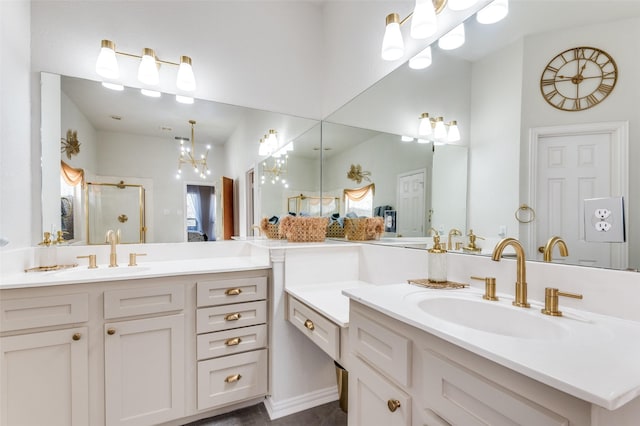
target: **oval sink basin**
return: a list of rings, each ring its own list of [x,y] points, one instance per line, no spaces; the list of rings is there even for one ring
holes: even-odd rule
[[[422,300],[417,303],[418,308],[427,314],[442,320],[461,326],[485,332],[512,337],[531,339],[560,339],[569,332],[556,318],[547,318],[534,308],[528,309],[515,307],[497,302],[450,297],[435,297]]]
[[[133,275],[144,272],[149,271],[150,267],[137,266],[131,267],[123,266],[125,267],[115,267],[111,268],[107,267],[99,267],[94,269],[90,269],[85,267],[79,267],[55,272],[55,276],[58,277],[70,279],[82,279],[101,278],[105,278],[129,275]]]

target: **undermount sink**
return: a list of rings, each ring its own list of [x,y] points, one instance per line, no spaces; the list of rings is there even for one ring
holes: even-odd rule
[[[92,269],[85,267],[79,267],[61,270],[54,273],[56,277],[72,279],[100,278],[104,278],[127,275],[132,275],[144,272],[149,271],[150,267],[139,266],[131,267],[126,266],[118,267],[107,267],[105,266]]]
[[[568,334],[568,328],[562,325],[557,318],[548,318],[541,314],[539,309],[532,308],[528,309],[515,307],[501,302],[492,302],[481,299],[473,299],[445,296],[428,298],[418,302],[417,307],[423,312],[433,317],[464,327],[489,333],[512,337],[530,339],[559,339]]]

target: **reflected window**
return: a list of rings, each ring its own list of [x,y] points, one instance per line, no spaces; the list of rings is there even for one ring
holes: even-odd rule
[[[375,186],[373,183],[364,187],[355,189],[344,189],[345,207],[345,214],[352,213],[358,216],[372,217],[373,213],[373,201],[375,190]]]
[[[200,241],[215,241],[215,198],[214,187],[203,185],[187,185],[186,210],[187,239],[191,242]]]

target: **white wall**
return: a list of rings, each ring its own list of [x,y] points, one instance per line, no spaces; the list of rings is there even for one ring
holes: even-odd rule
[[[30,52],[31,36],[30,13],[31,7],[29,2],[25,0],[17,1],[0,1],[0,136],[0,236],[11,241],[6,250],[29,246],[40,239],[39,231],[42,225],[37,225],[41,220],[39,208],[40,190],[40,173],[32,177],[32,170],[39,169],[39,145],[36,152],[32,153],[31,146],[31,122],[30,99],[31,95]],[[32,229],[38,229],[37,236],[32,233]]]

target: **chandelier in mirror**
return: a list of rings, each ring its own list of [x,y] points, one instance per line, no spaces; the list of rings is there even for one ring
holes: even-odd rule
[[[179,180],[182,176],[182,167],[184,164],[193,168],[194,172],[204,179],[211,173],[207,165],[207,159],[209,151],[211,148],[210,144],[206,146],[206,152],[198,157],[195,151],[194,127],[197,121],[193,120],[189,120],[191,127],[191,134],[190,143],[185,146],[185,142],[189,142],[189,138],[181,137],[176,137],[174,138],[180,142],[180,151],[178,159],[178,168],[176,176]]]
[[[271,161],[265,160],[262,164],[261,184],[268,182],[272,184],[280,184],[287,188],[290,186],[286,178],[287,170],[288,155],[285,154],[278,157],[271,157]]]

